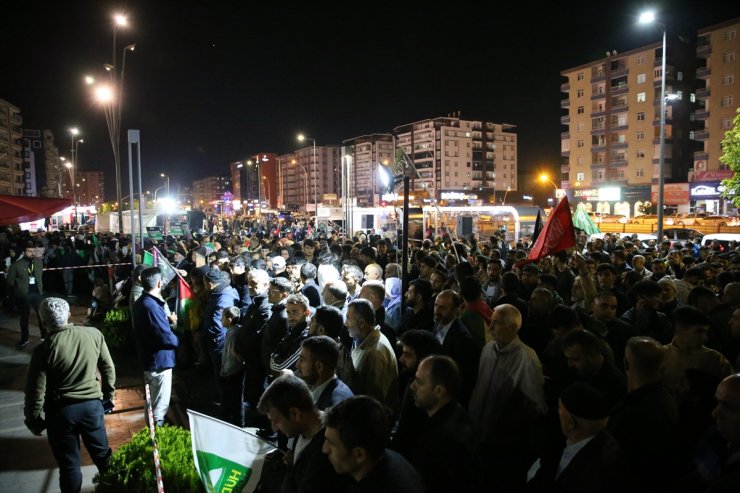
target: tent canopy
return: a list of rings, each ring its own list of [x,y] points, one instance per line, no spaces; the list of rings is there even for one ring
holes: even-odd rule
[[[44,198],[6,195],[0,195],[0,225],[13,225],[25,222],[33,221],[48,217],[72,205],[72,200],[67,198]]]

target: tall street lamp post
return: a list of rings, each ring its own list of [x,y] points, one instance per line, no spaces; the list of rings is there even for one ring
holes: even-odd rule
[[[318,227],[318,220],[317,197],[317,186],[318,176],[316,173],[316,165],[317,167],[316,158],[317,160],[316,151],[316,138],[308,137],[303,134],[299,134],[297,138],[299,142],[303,142],[307,140],[311,140],[313,144],[312,180],[313,180],[314,196],[314,235]]]
[[[662,51],[661,74],[660,118],[659,141],[659,172],[658,193],[657,216],[657,232],[658,244],[662,241],[663,237],[664,203],[665,199],[664,194],[665,166],[665,121],[666,99],[666,29],[665,25],[656,21],[656,16],[654,11],[648,11],[643,13],[639,17],[639,23],[644,24],[654,24],[659,26],[662,31]]]

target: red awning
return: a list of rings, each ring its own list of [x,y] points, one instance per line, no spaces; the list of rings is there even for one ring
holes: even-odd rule
[[[23,222],[28,222],[37,220],[48,217],[72,205],[72,200],[67,198],[44,198],[6,195],[0,195],[0,225],[14,225]]]

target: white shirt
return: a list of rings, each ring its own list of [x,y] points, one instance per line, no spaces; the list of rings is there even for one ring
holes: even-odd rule
[[[562,453],[557,472],[556,479],[560,476],[563,471],[567,468],[570,463],[580,450],[592,440],[595,436],[592,436],[575,443],[568,442]]]
[[[434,333],[435,337],[442,346],[447,334],[451,326],[454,321],[454,319],[445,325],[439,325],[435,328]]]
[[[335,374],[334,376],[318,386],[311,389],[311,392],[314,403],[316,403],[323,392],[330,383],[337,378]]]

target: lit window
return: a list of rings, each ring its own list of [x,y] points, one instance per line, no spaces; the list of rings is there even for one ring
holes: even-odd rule
[[[645,102],[646,100],[646,93],[644,92],[642,92],[637,94],[637,102]]]
[[[576,177],[577,181],[583,181],[585,178],[585,173],[581,172],[580,172],[576,174]]]
[[[637,75],[637,83],[640,84],[645,83],[646,81],[646,74],[642,73]]]

